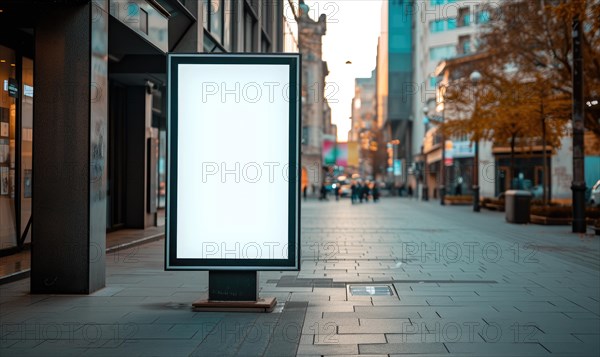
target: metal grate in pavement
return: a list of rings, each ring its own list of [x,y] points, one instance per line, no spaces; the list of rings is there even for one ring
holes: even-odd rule
[[[347,288],[348,294],[354,296],[393,296],[394,294],[392,288],[388,285],[356,285],[348,285]]]

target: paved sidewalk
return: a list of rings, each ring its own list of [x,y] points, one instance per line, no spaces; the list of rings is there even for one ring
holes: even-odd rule
[[[163,272],[163,240],[107,254],[107,287],[90,296],[28,295],[28,279],[0,286],[0,356],[76,355],[97,356],[231,356],[347,355],[494,356],[600,356],[600,242],[597,237],[573,235],[567,226],[512,225],[505,223],[502,213],[483,211],[477,215],[468,207],[442,207],[438,203],[392,198],[374,204],[351,205],[349,200],[304,203],[302,214],[302,272],[264,272],[260,274],[261,296],[276,296],[280,304],[272,314],[191,312],[190,302],[206,296],[207,274],[202,272]],[[392,296],[357,296],[349,293],[350,288],[364,287],[365,292],[385,291],[387,285]]]
[[[145,229],[125,229],[113,232],[107,234],[106,241],[106,252],[112,252],[125,249],[162,238],[164,237],[164,232],[165,226],[159,227],[152,227]],[[0,257],[0,284],[4,284],[13,281],[29,277],[31,263],[30,250],[26,249],[17,253],[2,257]]]

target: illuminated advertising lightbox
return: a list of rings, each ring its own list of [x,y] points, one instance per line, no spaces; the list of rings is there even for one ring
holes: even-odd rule
[[[300,55],[294,54],[169,54],[168,59],[168,107],[169,159],[165,261],[165,270],[298,270],[300,262],[299,205],[300,179],[300,125],[299,86]]]

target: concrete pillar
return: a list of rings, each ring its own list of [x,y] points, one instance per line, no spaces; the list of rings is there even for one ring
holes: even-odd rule
[[[107,97],[108,7],[106,0],[96,0],[92,3],[67,6],[57,6],[40,18],[35,30],[35,71],[33,171],[33,215],[31,267],[31,293],[84,294],[93,292],[105,286],[106,197]]]

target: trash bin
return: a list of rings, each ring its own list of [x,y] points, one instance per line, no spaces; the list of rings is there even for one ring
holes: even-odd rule
[[[528,223],[530,218],[530,203],[532,198],[532,194],[528,191],[520,190],[510,190],[505,192],[505,207],[506,221],[512,223]]]

